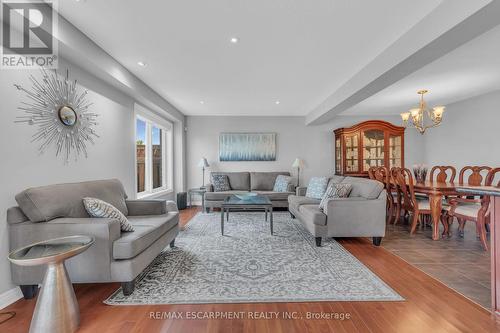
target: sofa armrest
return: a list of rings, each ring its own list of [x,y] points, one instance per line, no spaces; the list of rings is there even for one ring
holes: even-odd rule
[[[305,196],[307,191],[307,187],[302,187],[298,186],[300,187],[296,187],[296,195],[299,196]]]
[[[212,192],[214,191],[213,184],[209,183],[205,185],[206,191],[207,192]]]
[[[166,212],[179,212],[177,204],[173,201],[171,200],[167,200],[166,203]]]
[[[37,242],[66,236],[83,235],[92,236],[95,240],[93,245],[85,252],[67,261],[66,265],[71,277],[72,281],[84,282],[97,281],[109,281],[111,277],[110,264],[113,260],[112,252],[113,242],[121,237],[120,224],[118,220],[106,218],[59,218],[46,222],[26,222],[9,225],[10,251]],[[12,269],[12,275],[13,281],[17,284],[30,284],[41,283],[43,277],[44,269],[29,269],[17,267],[13,264]]]
[[[338,237],[382,237],[385,235],[386,217],[386,205],[385,190],[377,199],[368,199],[361,197],[354,197],[330,199],[325,206],[325,213],[327,216],[327,225],[329,234],[333,234]]]
[[[152,215],[159,215],[167,213],[167,205],[166,200],[126,200],[126,204],[128,209],[129,216]]]

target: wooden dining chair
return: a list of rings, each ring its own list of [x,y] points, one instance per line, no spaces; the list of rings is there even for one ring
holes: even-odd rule
[[[485,180],[488,172],[491,170],[491,167],[485,166],[465,166],[460,170],[459,175],[459,184],[466,185],[475,186],[479,186],[483,184],[483,180]],[[449,214],[450,218],[448,221],[449,226],[453,223],[453,217],[457,218],[459,226],[458,229],[460,238],[464,236],[464,228],[466,221],[466,219],[456,216]],[[475,199],[473,196],[466,197],[465,195],[460,198]]]
[[[445,182],[454,182],[456,175],[456,168],[452,166],[434,166],[431,170],[429,179],[430,181]]]
[[[394,219],[393,225],[399,222],[401,215],[401,205],[402,197],[401,192],[397,183],[397,174],[399,173],[400,167],[392,167],[389,171],[389,188],[388,193],[390,193],[390,199],[392,203],[392,207],[391,214],[389,217],[389,224]]]
[[[486,235],[486,224],[489,223],[489,213],[490,196],[480,196],[479,198],[461,197],[450,199],[450,209],[448,213],[449,215],[458,219],[459,225],[460,236],[463,237],[464,226],[466,221],[474,221],[476,224],[476,232],[481,242],[483,248],[486,252],[488,249],[488,241]],[[466,167],[462,169],[459,176],[461,181],[465,179],[464,176],[465,172],[471,171],[471,175],[468,176],[469,185],[476,186],[484,185],[485,186],[491,186],[497,173],[500,172],[500,168],[493,169],[489,167],[482,166],[482,167],[477,166],[475,167]],[[488,169],[488,173],[484,178],[480,173]],[[500,180],[497,185],[498,187],[500,184]],[[485,181],[483,185],[483,177]]]
[[[370,178],[378,181],[384,184],[384,189],[386,190],[387,198],[387,213],[386,213],[389,218],[388,222],[390,223],[392,220],[393,211],[394,207],[394,202],[392,194],[390,190],[391,188],[390,177],[390,173],[388,169],[384,166],[378,167],[369,167],[369,174]]]
[[[400,168],[395,170],[396,178],[396,182],[399,188],[401,195],[401,209],[405,211],[405,215],[412,214],[411,227],[410,234],[414,234],[416,230],[418,224],[421,219],[421,214],[431,214],[430,202],[426,199],[417,200],[414,189],[414,183],[412,174],[410,170],[406,168]]]

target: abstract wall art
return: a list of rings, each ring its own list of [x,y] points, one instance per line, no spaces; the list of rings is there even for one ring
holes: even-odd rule
[[[276,133],[221,133],[219,137],[219,161],[276,161]]]

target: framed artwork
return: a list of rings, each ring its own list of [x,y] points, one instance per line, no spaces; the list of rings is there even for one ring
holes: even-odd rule
[[[219,161],[276,161],[276,133],[221,133],[219,137]]]

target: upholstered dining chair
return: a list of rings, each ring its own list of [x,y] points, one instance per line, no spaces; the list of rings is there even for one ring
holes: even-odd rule
[[[492,168],[488,166],[465,166],[460,170],[459,175],[459,184],[474,186],[478,186],[483,185],[483,180],[486,180],[487,174]],[[463,218],[449,214],[450,218],[448,221],[449,226],[453,223],[453,217],[457,218],[459,226],[458,229],[460,238],[464,236],[464,227],[467,220]],[[476,199],[472,196],[466,197],[464,196],[461,198],[472,199]],[[476,235],[479,237],[481,235]]]
[[[490,196],[482,196],[478,198],[459,197],[450,199],[450,209],[448,213],[451,217],[456,217],[459,222],[459,228],[460,234],[463,238],[463,230],[466,221],[474,221],[476,224],[476,232],[481,242],[483,248],[486,252],[488,249],[488,241],[486,235],[486,226],[489,221],[490,210],[489,212]],[[471,171],[468,179],[469,181],[469,185],[477,186],[482,185],[483,176],[481,175],[481,171],[488,170],[488,174],[484,178],[484,186],[492,186],[497,173],[500,172],[500,168],[492,168],[482,166],[484,167],[465,167],[460,173],[461,184],[464,177],[464,172]],[[500,186],[500,180],[497,185]]]
[[[418,201],[415,195],[413,177],[410,170],[406,168],[401,168],[395,171],[396,175],[396,182],[399,188],[401,195],[401,207],[405,212],[405,216],[411,212],[412,217],[410,234],[414,234],[416,230],[418,224],[421,219],[421,214],[431,214],[430,202],[426,199],[419,199]]]

